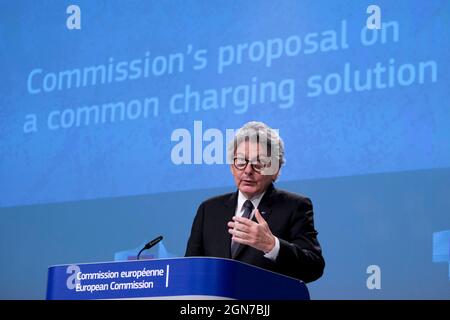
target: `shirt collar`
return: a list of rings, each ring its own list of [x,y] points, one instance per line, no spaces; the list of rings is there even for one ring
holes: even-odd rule
[[[244,203],[246,200],[250,200],[252,203],[255,209],[259,207],[258,206],[260,202],[266,191],[265,191],[259,195],[256,196],[250,199],[246,198],[246,197],[239,189],[238,194],[237,212],[238,212],[242,211],[242,207]]]

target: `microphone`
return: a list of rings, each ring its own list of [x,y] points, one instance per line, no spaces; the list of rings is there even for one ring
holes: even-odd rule
[[[152,248],[154,246],[163,239],[163,236],[158,236],[158,237],[152,240],[145,245],[140,251],[137,256],[137,260],[139,260],[140,254],[141,256],[142,251]]]

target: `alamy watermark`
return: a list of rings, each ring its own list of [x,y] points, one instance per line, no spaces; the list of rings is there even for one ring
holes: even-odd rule
[[[259,122],[251,122],[239,129],[225,129],[224,131],[216,128],[209,128],[204,130],[202,121],[194,121],[193,128],[178,128],[174,130],[171,135],[171,141],[176,143],[171,150],[171,160],[173,164],[178,165],[206,164],[210,165],[215,164],[235,164],[240,161],[247,161],[254,165],[257,164],[261,167],[261,174],[266,175],[272,175],[277,173],[284,162],[284,146],[282,140],[279,136],[279,130],[270,128]],[[257,145],[257,155],[253,155],[251,160],[248,154],[236,155],[236,150],[241,143],[245,143]]]

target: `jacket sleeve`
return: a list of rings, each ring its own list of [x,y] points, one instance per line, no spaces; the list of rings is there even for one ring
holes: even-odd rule
[[[185,256],[204,256],[203,235],[204,208],[204,204],[201,204],[198,209],[192,225],[191,232],[186,249]]]
[[[304,198],[297,206],[291,217],[288,239],[279,239],[280,243],[280,250],[276,262],[280,270],[285,274],[304,281],[305,282],[311,282],[321,277],[325,266],[325,263],[320,245],[317,239],[317,232],[314,228],[313,213],[313,207],[310,199]]]

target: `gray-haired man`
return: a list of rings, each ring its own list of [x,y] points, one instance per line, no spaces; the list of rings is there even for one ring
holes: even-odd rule
[[[206,200],[199,207],[192,228],[186,251],[186,256],[209,256],[235,259],[308,282],[316,280],[322,275],[325,264],[317,238],[317,232],[314,227],[312,202],[307,198],[293,193],[276,189],[272,183],[277,179],[284,161],[284,144],[277,132],[261,122],[249,122],[240,129],[228,147],[228,154],[231,165],[231,171],[238,190],[236,192],[219,196]]]

